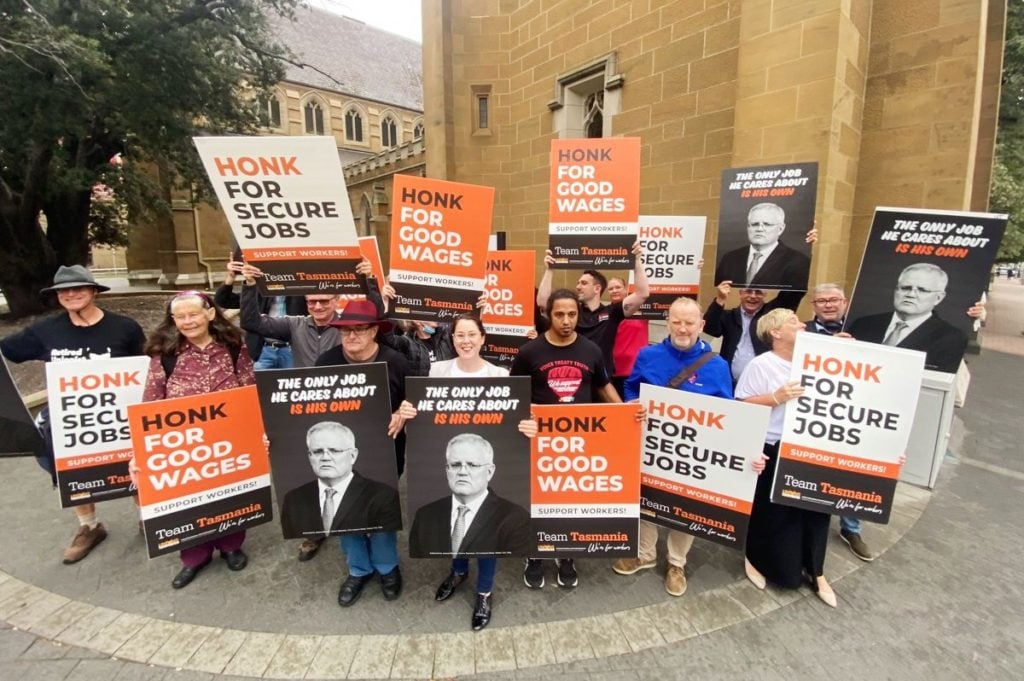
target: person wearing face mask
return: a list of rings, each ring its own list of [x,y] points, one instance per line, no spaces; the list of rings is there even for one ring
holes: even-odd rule
[[[451,328],[446,324],[440,324],[436,322],[418,321],[411,321],[412,331],[411,338],[428,352],[431,363],[448,360],[454,357],[456,353],[453,344]]]
[[[704,325],[699,304],[691,298],[680,297],[671,304],[667,316],[668,335],[660,344],[646,347],[639,352],[632,370],[624,385],[624,400],[638,401],[641,383],[678,389],[687,392],[733,399],[733,386],[729,368],[726,362],[712,351],[710,345],[699,337]],[[672,596],[682,596],[687,588],[684,570],[687,554],[693,543],[694,535],[670,529],[667,536],[668,566],[665,577],[665,590]],[[620,575],[629,575],[657,566],[658,526],[645,520],[640,520],[638,558],[619,558],[611,568]]]

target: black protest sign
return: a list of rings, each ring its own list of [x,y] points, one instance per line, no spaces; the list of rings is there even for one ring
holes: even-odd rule
[[[0,457],[35,455],[42,447],[42,438],[18,391],[5,360],[0,359],[4,367],[0,373]]]

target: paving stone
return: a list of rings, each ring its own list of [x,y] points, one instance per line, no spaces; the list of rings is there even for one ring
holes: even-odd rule
[[[131,613],[122,613],[93,635],[86,643],[89,647],[112,655],[123,645],[149,622],[149,618]]]
[[[319,647],[323,637],[314,635],[287,635],[266,669],[263,675],[270,678],[291,679],[298,679],[303,678]]]
[[[432,635],[418,635],[414,636],[402,637],[399,641],[391,671],[391,679],[410,678],[430,678],[433,674],[435,654],[436,636]]]
[[[360,637],[359,642],[348,673],[350,679],[378,679],[389,678],[397,647],[399,636],[389,635],[371,635]]]
[[[512,631],[517,665],[520,669],[541,666],[555,663],[556,661],[548,630],[542,623],[522,626],[513,627]]]
[[[19,611],[30,606],[37,601],[48,595],[47,591],[38,588],[32,585],[23,583],[13,590],[11,594],[0,602],[0,619],[8,621]]]
[[[631,647],[616,618],[612,614],[583,618],[576,621],[588,639],[595,656],[602,657],[631,652]]]
[[[34,636],[27,632],[19,631],[8,629],[0,633],[0,661],[5,660],[14,660],[18,658],[31,647],[35,640]]]
[[[284,638],[284,635],[258,632],[248,632],[246,638],[225,667],[223,673],[244,676],[262,676],[270,661],[276,653]]]
[[[562,621],[560,622],[548,622],[546,626],[551,646],[557,662],[570,662],[576,660],[594,658],[594,652],[585,634],[574,621]]]
[[[40,620],[45,618],[69,603],[70,599],[58,594],[46,592],[42,597],[6,618],[10,625],[26,630]]]
[[[466,675],[473,674],[475,670],[475,634],[470,632],[461,632],[456,634],[446,633],[436,635],[433,675],[436,678],[449,678]]]
[[[233,629],[222,629],[211,632],[183,665],[191,669],[214,674],[221,673],[244,642],[246,638],[246,632]]]
[[[12,595],[30,586],[29,584],[17,579],[6,573],[0,573],[4,576],[0,583],[0,602],[2,602]]]
[[[348,673],[361,637],[355,636],[324,636],[321,641],[319,649],[310,664],[306,672],[306,679],[343,679],[348,677]]]
[[[127,663],[118,660],[102,659],[94,660],[82,660],[75,666],[67,677],[65,681],[108,681],[116,677]]]
[[[35,660],[62,659],[71,648],[57,643],[40,638],[36,638],[30,647],[20,654],[19,659],[26,660]]]
[[[744,579],[728,587],[729,594],[745,606],[755,617],[764,615],[775,610],[780,607],[779,603],[764,590],[757,589],[749,580]]]
[[[134,634],[121,646],[115,652],[116,658],[140,662],[145,662],[169,639],[180,631],[179,625],[161,620],[150,619],[145,625]]]
[[[674,601],[647,607],[643,609],[645,614],[667,644],[675,643],[697,635],[696,630],[686,617],[684,604]]]
[[[514,641],[512,633],[506,628],[488,628],[476,633],[474,637],[474,649],[475,667],[477,672],[493,672],[516,669],[516,661]]]
[[[79,660],[60,660],[36,661],[32,660],[7,662],[0,668],[3,672],[3,681],[64,681],[73,668],[79,664]]]
[[[86,647],[90,645],[90,641],[93,637],[121,615],[118,611],[108,608],[97,607],[84,603],[72,601],[59,611],[54,613],[44,621],[40,622],[31,630],[45,636],[46,632],[56,630],[52,637],[59,637],[62,642],[71,645]]]
[[[614,613],[614,616],[633,651],[664,645],[665,641],[651,619],[641,608]]]
[[[181,667],[189,660],[205,640],[218,630],[214,628],[182,624],[180,631],[171,637],[149,658],[148,663],[168,667]]]
[[[688,601],[687,610],[688,619],[699,633],[704,634],[752,618],[753,614],[739,601],[731,596],[725,590],[696,595]]]

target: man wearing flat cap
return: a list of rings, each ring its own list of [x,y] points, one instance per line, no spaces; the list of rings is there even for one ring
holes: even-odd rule
[[[41,295],[54,294],[64,311],[41,319],[23,330],[0,341],[0,352],[10,361],[18,363],[30,360],[53,361],[98,358],[114,358],[141,355],[146,337],[136,320],[103,310],[95,304],[97,294],[110,289],[97,283],[90,271],[81,265],[59,267],[51,286],[42,290]],[[93,548],[106,538],[107,533],[102,523],[97,522],[95,504],[83,504],[72,507],[80,524],[70,546],[63,553],[64,564],[75,563],[87,556]],[[53,445],[48,409],[44,408],[39,417],[44,445],[37,457],[40,466],[50,473],[52,483],[56,486]]]
[[[380,428],[386,428],[388,435],[396,439],[395,446],[398,474],[402,473],[404,466],[405,433],[403,429],[404,421],[399,414],[399,406],[404,399],[405,379],[409,372],[408,362],[402,354],[378,342],[378,333],[385,333],[391,329],[391,323],[379,317],[377,306],[366,300],[353,300],[348,302],[344,310],[330,325],[339,329],[341,344],[319,355],[315,366],[328,366],[383,362],[387,364],[388,381],[392,414],[388,423],[381,423]],[[343,607],[351,606],[359,597],[364,587],[376,574],[380,576],[383,595],[386,600],[398,599],[402,586],[397,546],[397,533],[393,531],[379,531],[363,534],[347,534],[340,537],[341,548],[345,554],[349,573],[339,589],[338,602]]]

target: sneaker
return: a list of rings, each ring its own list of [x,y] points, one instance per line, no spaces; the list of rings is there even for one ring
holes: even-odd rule
[[[656,567],[657,563],[656,559],[646,562],[642,561],[638,558],[622,558],[615,561],[612,566],[614,572],[621,575],[632,575],[642,570]]]
[[[538,559],[527,559],[523,575],[524,582],[529,589],[539,589],[543,588],[545,584],[545,580],[542,560]]]
[[[665,588],[666,592],[673,596],[678,597],[683,595],[687,588],[687,583],[683,569],[677,566],[669,565],[667,571],[665,579]]]
[[[841,529],[840,534],[841,539],[847,544],[854,555],[861,560],[867,562],[873,561],[875,557],[859,533],[849,532]]]
[[[573,559],[561,559],[556,561],[558,566],[557,577],[557,583],[559,587],[570,589],[575,588],[578,584],[578,574],[574,565]]]
[[[73,564],[85,558],[91,551],[95,547],[107,537],[107,533],[102,523],[97,523],[96,527],[91,529],[86,525],[80,525],[69,547],[64,551],[63,558],[63,564]]]

